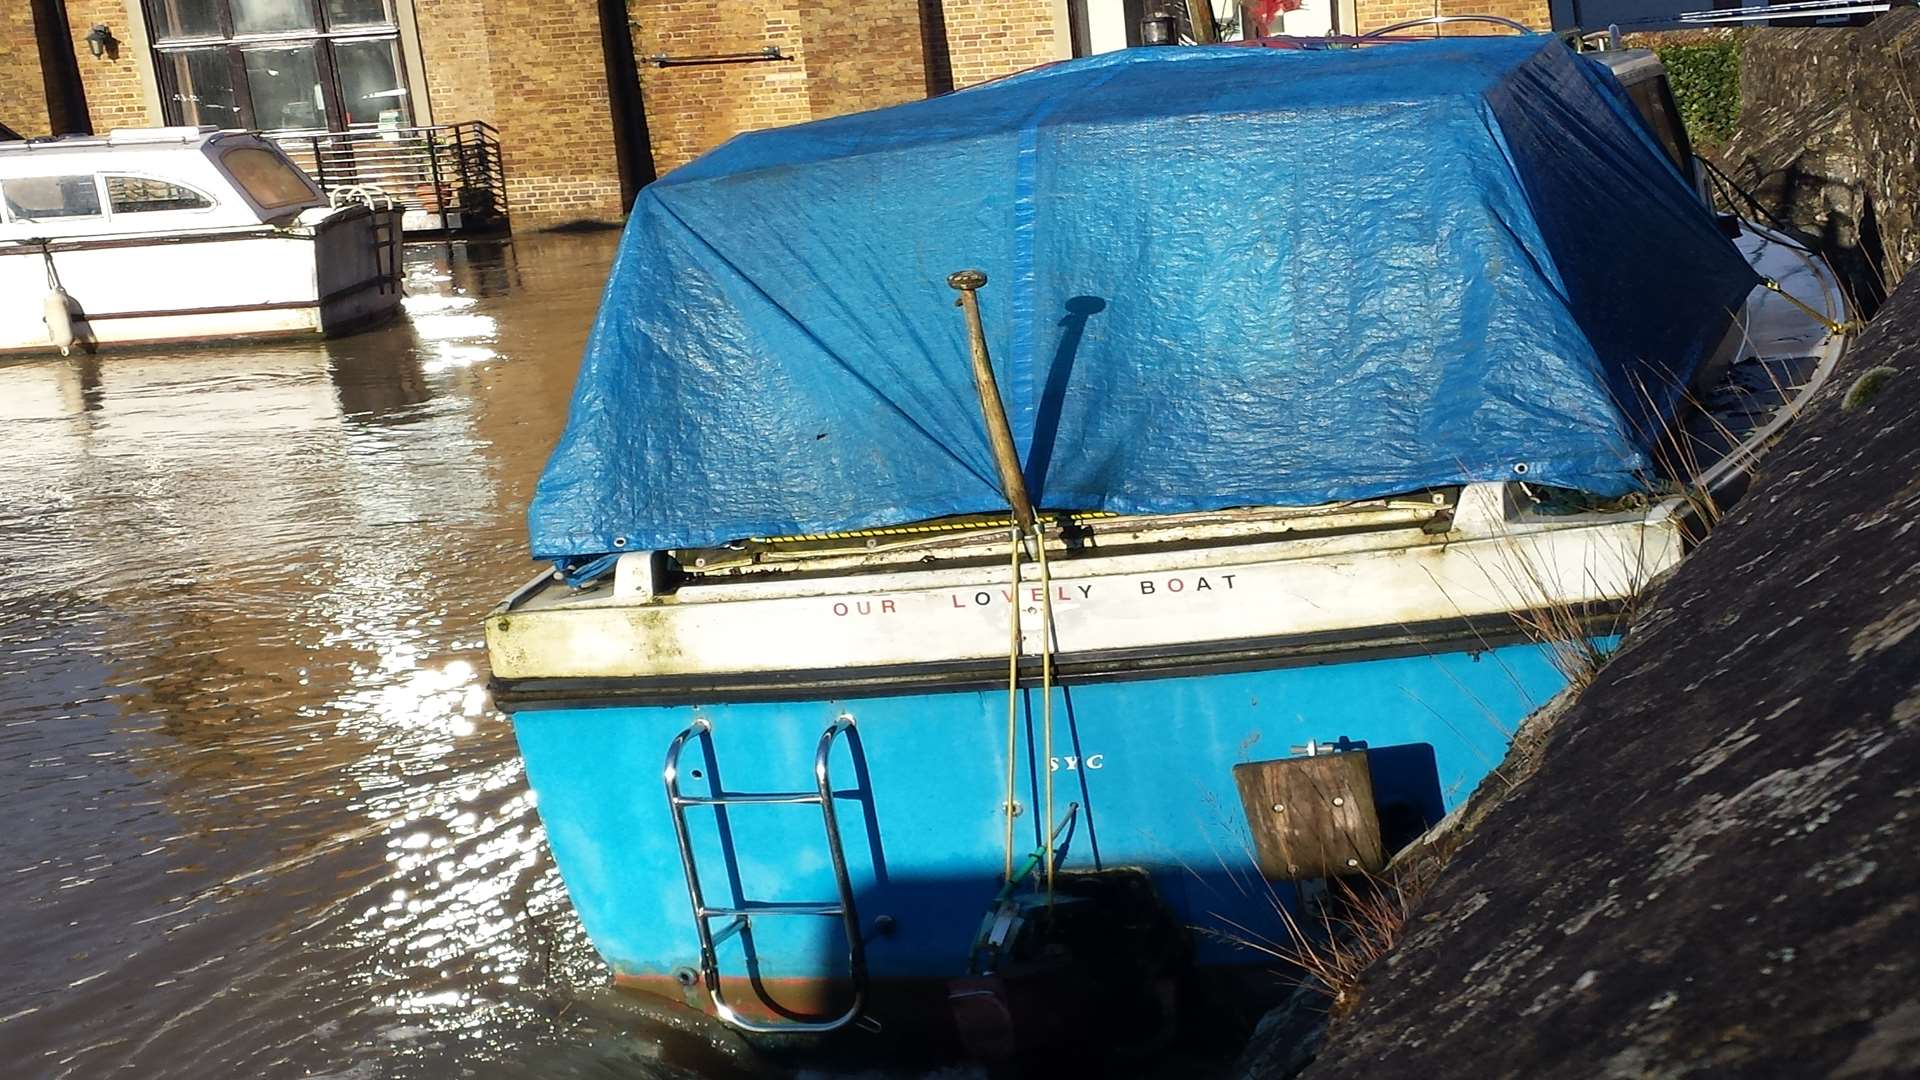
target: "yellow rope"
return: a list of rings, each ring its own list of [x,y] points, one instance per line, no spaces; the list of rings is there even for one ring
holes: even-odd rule
[[[812,542],[846,539],[916,536],[943,533],[960,533],[1001,526],[1002,522],[996,518],[965,518],[925,523],[830,532],[747,538],[753,542],[767,543]],[[1103,511],[1075,511],[1066,515],[1070,521],[1076,523],[1119,517],[1118,513]]]
[[[1052,837],[1054,825],[1053,767],[1053,739],[1051,697],[1053,644],[1052,591],[1043,530],[1037,517],[1033,526],[1042,589],[1041,626],[1043,759],[1045,782],[1045,813],[1042,837],[1045,848],[1045,875],[1047,902],[1050,915],[1054,902],[1055,874],[1055,849]]]
[[[1022,651],[1020,609],[1018,593],[1021,584],[1022,536],[1016,519],[1011,528],[1011,595],[1007,745],[1007,781],[1003,811],[1005,818],[1005,879],[1011,885],[1014,875],[1014,821],[1016,801],[1016,762],[1019,695],[1018,664]]]

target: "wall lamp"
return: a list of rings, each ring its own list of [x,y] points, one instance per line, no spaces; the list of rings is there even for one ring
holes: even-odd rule
[[[91,55],[97,58],[116,52],[118,43],[108,26],[103,23],[95,23],[84,39]]]

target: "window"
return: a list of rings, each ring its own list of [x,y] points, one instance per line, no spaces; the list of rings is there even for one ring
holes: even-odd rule
[[[303,175],[282,156],[269,150],[257,147],[235,147],[222,154],[222,162],[236,182],[261,207],[269,210],[310,203],[318,203],[321,199]]]
[[[168,122],[281,131],[340,131],[411,125],[414,120],[392,0],[145,0]]]
[[[1692,167],[1688,159],[1691,154],[1684,127],[1678,122],[1678,111],[1672,100],[1664,78],[1643,78],[1625,87],[1628,96],[1651,131],[1661,144],[1674,164],[1685,174],[1689,174]]]
[[[156,212],[201,210],[213,206],[212,200],[198,191],[164,180],[126,175],[107,175],[105,179],[108,204],[114,215]]]
[[[6,210],[14,222],[31,222],[74,219],[100,216],[101,212],[98,190],[93,175],[67,175],[6,180],[0,183],[0,199],[4,199]]]

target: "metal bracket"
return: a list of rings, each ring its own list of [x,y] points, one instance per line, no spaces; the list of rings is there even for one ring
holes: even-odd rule
[[[1301,756],[1312,757],[1367,749],[1367,743],[1363,740],[1353,740],[1343,735],[1336,740],[1323,741],[1310,738],[1305,744],[1290,745],[1290,753]]]
[[[646,58],[648,63],[659,68],[679,66],[710,65],[748,63],[793,60],[792,56],[783,52],[779,46],[768,46],[757,52],[732,53],[677,57],[664,53],[652,54]]]

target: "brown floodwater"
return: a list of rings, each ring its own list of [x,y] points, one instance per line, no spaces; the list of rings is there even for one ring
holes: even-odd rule
[[[616,237],[530,236],[508,244],[409,248],[407,318],[380,331],[322,344],[244,345],[0,362],[0,1008],[0,1073],[10,1077],[547,1076],[680,1076],[673,1038],[631,1022],[580,932],[545,845],[508,724],[488,700],[480,620],[490,605],[537,570],[527,556],[523,508],[559,429]]]

